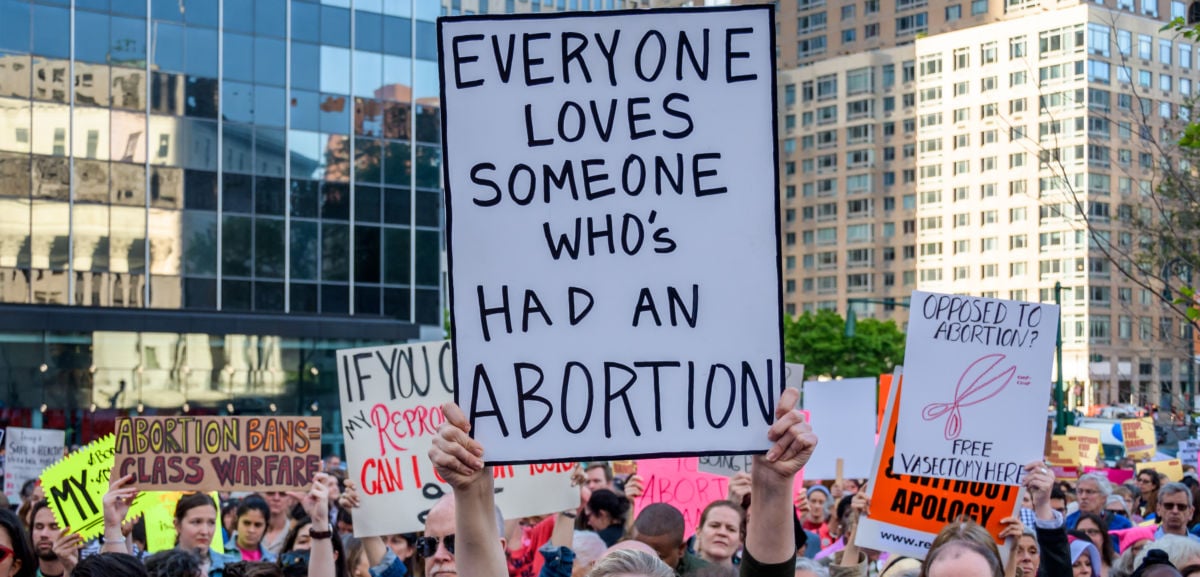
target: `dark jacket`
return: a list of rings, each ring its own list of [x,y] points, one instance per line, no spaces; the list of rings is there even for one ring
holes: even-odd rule
[[[1039,577],[1055,577],[1072,575],[1072,565],[1070,547],[1065,526],[1054,529],[1035,528],[1038,542],[1040,561],[1038,573]]]

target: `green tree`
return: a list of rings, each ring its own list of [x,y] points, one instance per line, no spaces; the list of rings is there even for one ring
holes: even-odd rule
[[[862,319],[857,321],[854,337],[845,336],[845,321],[838,313],[826,309],[814,313],[807,313],[795,318],[784,316],[784,345],[786,362],[804,364],[806,378],[820,376],[853,378],[876,376],[890,372],[904,359],[905,335],[892,320]]]

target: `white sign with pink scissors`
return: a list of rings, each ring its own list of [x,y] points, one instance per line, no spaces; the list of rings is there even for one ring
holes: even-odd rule
[[[900,404],[894,471],[899,474],[1014,485],[1019,485],[1024,464],[1042,458],[1056,334],[1059,324],[1059,308],[1053,305],[914,291],[906,344],[904,391]]]

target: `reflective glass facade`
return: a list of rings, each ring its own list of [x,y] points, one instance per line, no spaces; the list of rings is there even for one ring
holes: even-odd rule
[[[131,331],[112,314],[63,334],[7,324],[0,335],[0,399],[10,408],[130,408],[139,404],[177,411],[183,404],[222,407],[241,398],[287,400],[289,413],[327,396],[326,406],[337,407],[332,349],[355,345],[434,333],[441,324],[441,160],[435,20],[445,9],[437,0],[0,0],[0,305],[7,310],[105,307],[127,311],[130,318],[156,319],[147,330]],[[372,338],[332,339],[304,332],[304,322],[285,330],[192,332],[174,315],[154,316],[155,311],[180,311],[238,322],[242,317],[336,319],[345,326],[373,320]]]

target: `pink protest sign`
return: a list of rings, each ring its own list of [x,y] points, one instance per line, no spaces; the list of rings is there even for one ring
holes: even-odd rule
[[[1101,469],[1090,467],[1085,467],[1084,469],[1085,473],[1097,472],[1101,472],[1105,474],[1111,482],[1118,484],[1122,484],[1132,479],[1134,475],[1134,471],[1130,470],[1116,469]]]

